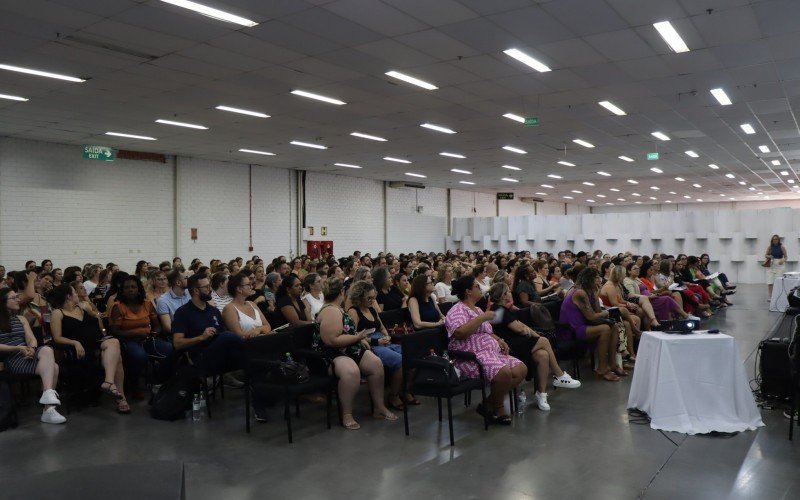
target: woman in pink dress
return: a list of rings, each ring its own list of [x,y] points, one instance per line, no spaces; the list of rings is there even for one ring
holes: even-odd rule
[[[504,404],[505,395],[523,381],[527,373],[527,367],[519,360],[509,355],[509,346],[500,338],[495,335],[489,322],[495,318],[495,311],[482,312],[476,305],[483,295],[474,276],[468,275],[453,282],[453,293],[460,301],[449,310],[445,320],[445,326],[450,340],[449,347],[454,350],[467,351],[475,354],[483,368],[484,376],[490,385],[490,393],[487,399],[489,409],[480,404],[477,411],[495,423],[506,425],[511,424],[511,418],[506,411]],[[471,378],[480,378],[480,373],[477,364],[469,361],[457,360],[456,365],[464,376]]]

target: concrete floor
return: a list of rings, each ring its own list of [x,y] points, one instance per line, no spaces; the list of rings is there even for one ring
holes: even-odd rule
[[[473,408],[455,404],[456,447],[449,447],[446,423],[437,422],[435,401],[427,400],[411,411],[411,437],[404,437],[402,421],[392,423],[370,419],[365,389],[357,398],[357,416],[363,427],[357,432],[324,428],[324,408],[306,404],[300,419],[295,421],[295,443],[289,446],[278,410],[274,410],[272,423],[255,425],[252,435],[244,434],[242,391],[228,390],[226,400],[214,402],[215,419],[198,423],[190,421],[164,422],[149,418],[145,404],[135,405],[133,416],[118,417],[107,400],[100,406],[71,414],[65,426],[50,426],[38,423],[38,408],[32,405],[22,410],[20,428],[0,433],[0,483],[11,478],[88,466],[161,460],[184,462],[186,499],[311,498],[392,499],[396,498],[589,499],[800,499],[800,437],[792,444],[787,439],[788,424],[780,409],[762,411],[766,428],[729,437],[690,436],[661,432],[629,422],[626,407],[630,379],[617,384],[591,380],[585,363],[582,389],[551,391],[551,413],[531,408],[508,428],[492,427],[486,432]],[[782,315],[768,312],[765,286],[740,286],[733,305],[706,323],[736,337],[748,373],[752,376],[755,347]],[[99,474],[90,480],[113,496],[113,484],[106,484]],[[64,491],[58,498],[70,498]]]

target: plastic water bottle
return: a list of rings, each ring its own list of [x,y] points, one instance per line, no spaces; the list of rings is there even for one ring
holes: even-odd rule
[[[521,389],[518,395],[517,407],[517,411],[519,414],[523,414],[525,412],[525,408],[527,403],[527,397],[524,391],[524,390]]]
[[[447,350],[443,350],[442,357],[447,360],[450,361],[449,355]]]
[[[197,393],[195,393],[193,398],[192,407],[192,418],[194,422],[202,421],[202,413],[200,395]]]
[[[287,363],[288,362],[293,362],[293,359],[289,351],[285,353]]]

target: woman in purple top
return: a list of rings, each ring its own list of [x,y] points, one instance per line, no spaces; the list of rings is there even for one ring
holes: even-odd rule
[[[449,310],[445,320],[445,326],[450,340],[449,345],[451,349],[471,352],[475,354],[483,368],[484,375],[490,384],[490,394],[487,400],[490,408],[485,408],[482,404],[478,406],[478,412],[496,423],[507,425],[511,424],[511,417],[507,414],[504,404],[505,395],[522,382],[527,374],[527,368],[520,360],[509,355],[509,347],[504,340],[495,335],[489,322],[495,318],[495,311],[482,312],[476,305],[483,295],[473,275],[467,275],[453,282],[453,292],[460,301]],[[467,378],[479,378],[479,368],[474,362],[457,360],[456,365]]]
[[[562,303],[560,314],[560,321],[568,323],[575,330],[577,337],[597,342],[596,352],[598,361],[597,378],[609,381],[619,381],[619,375],[626,373],[616,363],[616,352],[619,340],[617,328],[602,321],[608,318],[608,310],[600,310],[597,296],[601,283],[597,269],[586,268],[577,275],[573,289],[567,294]]]

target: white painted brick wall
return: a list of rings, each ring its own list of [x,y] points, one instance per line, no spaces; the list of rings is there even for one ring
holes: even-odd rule
[[[447,232],[447,190],[439,188],[413,189],[408,188],[396,189],[387,187],[386,195],[387,213],[387,245],[394,253],[415,251],[419,250],[440,252],[445,250],[445,240]],[[424,208],[422,214],[415,211],[418,204]]]
[[[57,144],[0,137],[0,262],[9,270],[22,268],[26,260],[52,259],[56,267],[113,261],[132,271],[136,261],[146,259],[154,262],[172,258],[174,250],[174,232],[173,171],[170,158],[166,164],[151,162],[123,160],[104,162],[82,159],[82,146]]]
[[[308,171],[306,179],[306,225],[314,227],[316,233],[322,225],[328,227],[328,238],[334,242],[334,253],[340,257],[352,254],[356,249],[374,254],[384,249],[384,206],[383,183],[379,181]]]
[[[496,208],[496,195],[487,193],[476,192],[455,190],[451,190],[451,200],[450,204],[451,210],[451,217],[493,217],[497,215]],[[472,211],[475,207],[475,212]]]

